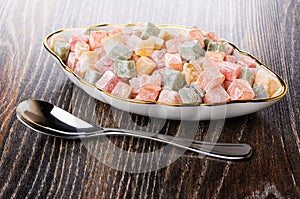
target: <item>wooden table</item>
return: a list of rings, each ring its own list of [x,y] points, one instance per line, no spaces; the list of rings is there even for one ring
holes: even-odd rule
[[[300,0],[255,0],[251,1],[217,0],[205,1],[183,0],[147,0],[135,1],[110,0],[90,1],[68,0],[62,1],[13,0],[0,3],[0,71],[1,75],[0,88],[0,198],[300,198],[300,141],[299,137],[300,127],[300,28]],[[152,119],[120,111],[93,99],[68,80],[53,57],[43,48],[42,41],[47,34],[61,28],[86,26],[104,23],[127,23],[135,21],[150,21],[156,24],[196,25],[203,30],[212,31],[232,42],[242,49],[250,52],[285,79],[289,87],[289,92],[282,100],[270,107],[253,114],[225,120],[224,128],[217,141],[225,142],[248,143],[254,148],[254,155],[246,161],[221,161],[188,152],[164,167],[147,172],[129,172],[111,167],[103,162],[107,159],[121,165],[120,161],[125,161],[124,168],[137,168],[142,171],[144,166],[154,164],[169,156],[153,157],[144,162],[130,159],[114,152],[118,149],[141,155],[163,148],[163,144],[147,140],[128,137],[109,137],[110,147],[103,143],[96,147],[100,150],[100,158],[94,157],[82,141],[72,141],[50,137],[36,133],[23,125],[16,119],[15,108],[21,101],[28,99],[42,99],[53,103],[92,123],[108,127],[119,127],[131,129],[145,129],[151,131],[160,127],[163,133],[174,134],[186,130],[179,121]],[[196,122],[196,139],[204,139],[210,122]],[[170,153],[176,153],[179,149],[172,147]]]

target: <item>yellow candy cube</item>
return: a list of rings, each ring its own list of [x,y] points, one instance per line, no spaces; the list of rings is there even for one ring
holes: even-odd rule
[[[78,72],[84,75],[86,71],[90,68],[95,69],[95,64],[98,60],[99,62],[99,54],[93,51],[85,51],[87,52],[83,52],[81,56],[77,59],[79,60],[77,66],[78,67],[77,70]]]
[[[88,45],[86,42],[80,42],[80,41],[76,43],[75,46],[75,54],[76,58],[78,58],[85,52],[89,51],[90,49],[89,43]]]
[[[154,41],[154,49],[156,50],[160,50],[162,47],[164,43],[164,40],[158,37],[150,36],[149,39]]]
[[[165,41],[167,41],[171,39],[174,39],[174,36],[170,34],[167,30],[161,30],[158,36],[160,38],[164,40]]]
[[[154,50],[155,44],[153,40],[151,39],[147,39],[149,40],[143,40],[137,45],[136,54],[136,55],[143,56],[150,56]]]
[[[143,74],[147,74],[147,75],[153,72],[153,71],[156,67],[156,66],[155,62],[150,59],[150,58],[143,56],[141,57],[140,57],[136,63],[136,68],[137,76],[142,76]]]
[[[55,43],[58,41],[67,41],[66,38],[61,35],[57,34],[53,36],[50,41],[50,47],[53,51],[54,49]]]
[[[281,84],[277,78],[268,72],[263,69],[262,69],[257,72],[254,84],[254,86],[256,86],[260,84],[262,84],[262,85],[268,93],[270,95],[268,96],[273,96],[278,90],[280,88]]]
[[[201,69],[194,65],[189,63],[185,63],[183,66],[183,73],[185,77],[187,83],[190,84],[191,84],[191,83],[196,81],[201,71]]]

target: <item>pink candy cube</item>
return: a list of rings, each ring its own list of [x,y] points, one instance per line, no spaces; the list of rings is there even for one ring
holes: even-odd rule
[[[168,53],[178,53],[178,48],[184,41],[182,39],[176,38],[177,39],[172,39],[165,42]]]
[[[158,68],[162,68],[166,66],[165,57],[166,52],[167,54],[167,50],[165,49],[161,50],[157,50],[153,51],[153,53],[151,55],[151,59],[156,63],[157,67]]]
[[[101,89],[110,93],[111,93],[114,88],[117,84],[118,82],[118,78],[114,73],[110,71],[106,71],[100,79],[95,83],[96,87],[100,88]]]
[[[225,89],[226,91],[230,85],[231,85],[232,81],[226,80],[225,80],[223,84]]]
[[[113,60],[112,60],[107,56],[103,56],[95,65],[95,66],[100,73],[100,74],[104,74],[107,70],[114,72],[114,68],[113,64],[114,64]]]
[[[122,82],[118,82],[114,88],[111,93],[112,94],[116,96],[125,98],[129,98],[132,92],[132,88],[127,84]]]
[[[250,68],[256,68],[256,64],[255,60],[247,56],[244,56],[240,58],[239,61],[241,63],[246,65]]]
[[[236,58],[232,55],[226,55],[224,59],[224,61],[227,61],[232,63],[236,63]]]
[[[225,61],[221,61],[223,62],[220,62],[218,66],[219,66],[219,68],[220,72],[224,75],[226,80],[233,81],[238,78],[241,72],[241,66],[237,64]]]
[[[255,94],[248,81],[243,79],[237,79],[233,81],[228,88],[228,90],[227,90],[232,100],[250,100],[254,98],[255,96]]]
[[[79,33],[74,33],[76,34],[71,35],[71,37],[69,41],[70,46],[70,50],[73,51],[75,51],[75,44],[78,42],[84,42],[88,44],[89,42],[89,37],[83,34]]]
[[[181,102],[180,94],[178,92],[171,90],[162,90],[160,93],[158,100],[158,102],[162,102],[176,104],[180,104]]]
[[[225,76],[221,73],[219,71],[216,67],[213,67],[205,69],[201,74],[200,72],[200,74],[196,82],[196,83],[202,90],[206,91],[217,86],[221,85],[225,79]]]
[[[134,93],[139,93],[140,89],[142,86],[142,85],[146,83],[149,76],[150,75],[146,75],[146,74],[139,77],[136,77],[129,80],[130,85],[132,88]]]
[[[159,87],[161,87],[162,81],[162,76],[159,72],[155,71],[154,71],[152,75],[147,78],[146,82],[144,82],[143,86],[146,85],[155,85]]]
[[[203,99],[204,102],[207,103],[215,103],[228,102],[230,101],[230,97],[223,87],[220,85],[208,90],[207,90],[205,95]]]
[[[72,70],[75,71],[76,65],[78,61],[78,59],[77,59],[75,54],[74,52],[70,52],[68,58],[67,62],[67,66]]]

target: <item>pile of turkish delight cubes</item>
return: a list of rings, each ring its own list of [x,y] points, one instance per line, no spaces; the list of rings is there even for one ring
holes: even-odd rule
[[[51,40],[51,48],[66,64],[72,70],[79,76],[100,89],[118,97],[137,100],[173,104],[225,103],[234,100],[251,100],[257,98],[267,98],[273,95],[280,88],[280,83],[276,77],[261,67],[249,56],[235,56],[233,47],[229,44],[216,38],[214,32],[204,33],[196,27],[176,29],[168,28],[159,28],[152,23],[148,23],[107,30],[90,30],[85,33],[75,33],[68,38],[58,35]]]

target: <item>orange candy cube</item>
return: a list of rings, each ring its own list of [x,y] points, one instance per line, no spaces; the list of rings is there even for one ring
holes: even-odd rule
[[[204,36],[201,30],[197,29],[194,29],[189,31],[189,36],[191,40],[198,40],[200,44],[200,45],[203,49],[205,45],[204,42]]]
[[[231,98],[231,100],[249,100],[254,99],[255,95],[255,94],[250,84],[247,80],[241,79],[237,79],[233,81],[228,88],[227,91],[229,94]]]
[[[204,36],[210,40],[214,41],[215,42],[219,41],[219,39],[217,38],[215,33],[214,32],[210,32],[208,33]]]
[[[205,57],[206,61],[210,61],[219,62],[223,61],[225,57],[225,53],[223,52],[208,51],[207,53],[206,51]]]
[[[166,53],[165,56],[166,65],[167,67],[181,72],[183,69],[183,64],[182,60],[180,56],[180,54],[174,54]]]
[[[94,31],[90,32],[89,44],[92,51],[93,50],[97,48],[101,47],[102,43],[102,39],[108,36],[108,32],[106,31]]]
[[[130,81],[129,79],[130,86],[132,87],[134,93],[139,93],[141,87],[145,86],[149,88],[152,87],[152,89],[157,90],[161,90],[162,78],[162,76],[156,72],[155,72],[150,76],[145,74],[141,76],[134,78],[133,77]]]
[[[219,66],[219,68],[220,72],[224,75],[226,80],[233,81],[239,77],[241,72],[241,66],[237,64],[225,61],[221,61],[223,62],[220,62],[218,66]]]
[[[215,67],[205,69],[202,73],[201,72],[196,82],[197,86],[203,90],[206,91],[217,86],[221,85],[225,79],[225,76],[219,72],[219,70]]]
[[[153,87],[146,85],[142,87],[141,88],[138,94],[135,99],[137,100],[152,101],[156,101],[159,95],[160,91],[160,87]]]
[[[222,62],[225,58],[225,53],[223,52],[207,51],[205,55],[205,60],[203,64],[203,68],[217,67],[220,62]]]

